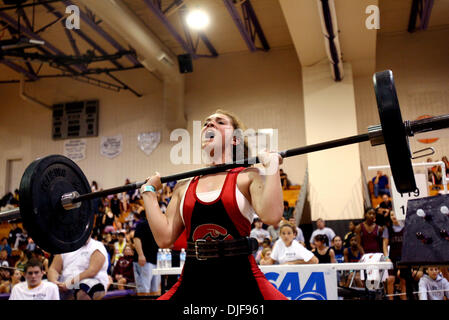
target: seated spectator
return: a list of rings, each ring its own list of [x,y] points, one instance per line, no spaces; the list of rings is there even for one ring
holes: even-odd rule
[[[296,230],[295,231],[295,238],[298,242],[304,246],[305,246],[305,239],[302,230],[297,226],[296,225],[296,220],[294,216],[291,216],[288,221],[291,225],[295,226]]]
[[[357,225],[355,221],[350,221],[349,224],[349,232],[346,233],[343,240],[343,244],[345,248],[351,247],[350,246],[350,240],[354,235],[355,237],[355,232],[354,232],[356,225]]]
[[[355,231],[359,245],[362,249],[362,255],[368,253],[383,253],[382,246],[382,236],[384,228],[376,224],[376,214],[374,208],[367,208],[365,212],[365,220],[357,226],[356,225]]]
[[[162,196],[162,200],[168,205],[172,197],[173,191],[173,189],[169,186],[171,185],[165,184],[163,188]]]
[[[8,254],[7,249],[3,249],[1,250],[0,251],[0,267],[9,267],[8,256]]]
[[[282,264],[314,264],[318,263],[318,259],[314,255],[313,253],[308,250],[294,239],[294,226],[287,223],[281,226],[280,233],[280,239],[277,240],[273,247],[271,255],[271,263],[273,264],[277,263]]]
[[[11,229],[9,233],[8,240],[8,244],[12,247],[10,248],[15,248],[16,240],[19,234],[22,234],[22,229],[14,222],[12,222],[11,225]]]
[[[319,234],[325,234],[327,237],[329,241],[332,241],[335,236],[335,232],[330,228],[326,227],[324,219],[320,218],[319,217],[316,221],[317,229],[313,232],[309,241],[309,243],[312,249],[315,247],[314,242],[314,238]],[[326,246],[330,246],[330,242],[328,242],[327,244],[326,242]]]
[[[20,256],[18,261],[16,262],[15,267],[16,268],[21,271],[24,272],[25,265],[32,256],[31,252],[27,250],[20,250]]]
[[[33,253],[33,256],[38,259],[41,263],[42,264],[44,273],[43,274],[43,278],[46,279],[49,271],[49,261],[47,257],[50,255],[38,247],[37,247]]]
[[[387,294],[394,294],[394,284],[398,276],[400,280],[401,292],[405,294],[401,298],[402,300],[406,300],[406,283],[405,276],[400,277],[400,271],[397,267],[397,262],[401,261],[401,257],[403,240],[404,225],[399,223],[399,222],[396,218],[395,214],[392,210],[391,214],[392,224],[384,229],[383,236],[383,253],[386,258],[393,263],[394,269],[387,270],[389,275],[387,282]],[[403,268],[403,272],[404,276],[409,271]],[[393,296],[389,296],[389,300],[393,300]]]
[[[99,191],[98,184],[96,181],[92,181],[91,187],[91,191],[94,192],[95,192]]]
[[[343,263],[344,261],[344,252],[343,254],[344,249],[342,240],[340,236],[336,235],[333,240],[333,245],[331,248],[333,249],[335,256],[336,263]]]
[[[437,165],[436,166],[430,167],[429,166],[427,170],[428,174],[428,181],[433,185],[438,185],[442,183],[442,173],[441,166]],[[428,158],[427,161],[428,163],[434,161],[430,158]]]
[[[374,196],[377,198],[379,195],[386,194],[389,196],[391,196],[389,189],[389,180],[387,176],[381,171],[379,171],[381,170],[377,171],[377,175],[372,179],[374,190]]]
[[[31,252],[35,250],[36,248],[36,244],[35,244],[33,239],[30,237],[28,237],[27,241],[28,243],[26,247],[26,250],[31,251]]]
[[[357,238],[355,235],[350,237],[350,245],[349,247],[344,249],[344,262],[346,263],[350,263],[359,262],[359,261],[363,255],[362,251],[360,249],[358,243]]]
[[[440,300],[449,299],[449,284],[448,280],[443,277],[438,266],[431,266],[425,269],[427,274],[422,276],[419,281],[419,300]]]
[[[134,252],[130,245],[126,245],[124,251],[124,255],[119,258],[115,266],[112,274],[112,278],[118,283],[118,289],[122,291],[125,287],[124,284],[129,284],[135,282],[133,266]]]
[[[102,222],[103,227],[104,225],[103,233],[107,233],[106,234],[110,233],[115,232],[115,228],[116,216],[114,215],[109,207],[105,207],[105,214],[103,215]]]
[[[288,201],[283,201],[284,206],[283,219],[288,220],[293,216],[293,213],[294,207],[290,207]]]
[[[23,275],[21,271],[17,269],[13,270],[9,269],[10,275],[10,281],[5,281],[0,283],[0,293],[11,293],[12,288],[17,284],[23,281]]]
[[[258,217],[254,219],[253,224],[254,222],[254,227],[251,231],[250,233],[250,237],[257,239],[258,243],[259,243],[259,247],[261,247],[263,242],[265,238],[269,238],[270,240],[270,235],[268,231],[262,228],[263,224],[262,220]]]
[[[5,207],[9,206],[11,201],[14,197],[14,195],[10,192],[8,192],[1,198],[0,203],[0,207]],[[6,209],[4,210],[8,210],[10,209],[9,207]]]
[[[127,243],[125,237],[125,233],[123,230],[118,233],[118,241],[114,243],[114,253],[111,260],[111,264],[114,266],[120,258],[121,257],[123,256],[125,248]]]
[[[22,232],[16,234],[16,240],[14,245],[14,249],[25,250],[28,244],[28,234],[25,228],[23,228]]]
[[[326,243],[330,243],[326,235],[324,234],[320,234],[316,236],[315,237],[314,242],[316,247],[312,250],[313,254],[318,258],[319,263],[336,263],[335,256],[335,254],[332,248],[326,246]]]
[[[442,161],[444,162],[445,166],[445,173],[447,178],[449,178],[449,161],[447,157],[448,156],[443,156],[441,160]]]
[[[289,189],[289,188],[291,185],[291,183],[286,173],[284,173],[283,169],[280,169],[280,176],[282,188],[284,190]]]
[[[271,248],[271,240],[269,238],[265,238],[263,242],[261,248],[260,246],[257,252],[256,251],[256,256],[255,258],[258,264],[262,257],[262,253],[263,249],[268,248],[272,249]]]
[[[6,250],[2,250],[0,253],[0,293],[7,293],[7,291],[11,282],[11,269],[9,268],[9,264],[7,260],[6,259],[7,254]]]
[[[350,246],[347,248],[345,248],[343,252],[344,256],[344,263],[358,263],[361,258],[363,254],[360,250],[356,234],[349,237]],[[357,287],[363,287],[363,284],[360,278],[360,272],[354,271],[353,270],[348,272],[347,278],[345,286],[349,287],[351,283],[355,280]]]
[[[19,204],[19,190],[17,189],[15,189],[13,196],[9,201],[9,204],[16,206],[20,205]]]
[[[269,247],[265,247],[261,252],[261,258],[259,262],[260,265],[268,265],[272,264],[271,257],[272,249]]]
[[[10,295],[9,300],[60,300],[58,287],[53,283],[46,281],[42,281],[43,273],[43,266],[39,260],[33,258],[28,261],[25,267],[25,277],[26,281],[17,284],[13,287]]]
[[[438,165],[439,166],[434,167],[433,171],[432,169],[433,180],[433,184],[436,185],[441,185],[442,183],[443,174],[442,171],[442,167]]]
[[[342,238],[340,236],[336,235],[333,240],[333,246],[331,247],[333,250],[335,255],[335,259],[337,263],[343,263],[344,261],[344,250]],[[345,274],[342,270],[337,270],[337,283],[342,286],[346,283]]]
[[[391,222],[390,213],[392,209],[392,203],[388,196],[389,195],[384,194],[383,196],[382,194],[382,200],[376,208],[376,223],[380,226],[387,226],[391,225]]]
[[[276,242],[279,238],[280,224],[278,221],[278,223],[271,225],[268,226],[267,231],[269,232],[272,243]]]
[[[3,237],[1,240],[0,245],[0,251],[4,249],[7,251],[7,255],[10,256],[12,251],[12,249],[8,243],[8,239],[7,237]]]
[[[118,199],[118,194],[114,194],[111,200],[110,201],[110,208],[113,215],[118,218],[121,214],[121,202],[119,198]]]
[[[91,238],[89,238],[83,246],[76,251],[55,255],[48,274],[48,280],[56,284],[63,295],[65,299],[88,300],[99,300],[103,298],[109,285],[109,278],[107,272],[108,264],[107,257],[107,253],[102,243]]]

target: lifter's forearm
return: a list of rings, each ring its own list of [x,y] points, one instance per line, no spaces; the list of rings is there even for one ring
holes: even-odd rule
[[[262,186],[261,195],[262,193],[260,208],[259,213],[263,221],[268,224],[274,224],[280,221],[282,217],[283,211],[283,197],[282,188],[280,183],[280,179],[279,170],[273,174],[265,176],[265,180]]]

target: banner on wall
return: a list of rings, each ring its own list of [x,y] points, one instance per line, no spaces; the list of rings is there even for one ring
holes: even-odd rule
[[[117,136],[103,137],[101,138],[101,142],[100,151],[101,155],[111,159],[115,157],[121,153],[122,151],[122,135],[115,135]]]
[[[85,139],[74,139],[72,140],[68,140],[64,141],[64,148],[63,155],[76,162],[85,159],[86,141]]]
[[[258,266],[264,274],[268,281],[290,300],[338,300],[338,294],[336,270],[327,266],[320,266],[316,265],[304,265],[299,268],[296,266],[280,265],[282,266]]]
[[[139,147],[145,154],[150,155],[156,148],[159,144],[161,139],[161,132],[149,132],[145,133],[140,133],[137,138]]]

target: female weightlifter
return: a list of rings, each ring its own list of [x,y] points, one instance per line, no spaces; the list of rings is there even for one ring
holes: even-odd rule
[[[156,241],[161,248],[169,248],[186,228],[188,240],[187,258],[178,282],[158,299],[213,301],[258,301],[266,299],[285,300],[284,296],[270,284],[258,267],[252,254],[258,247],[257,241],[249,237],[254,214],[258,215],[266,224],[274,224],[280,222],[283,212],[283,196],[280,182],[279,167],[283,159],[276,153],[260,152],[258,156],[264,168],[240,167],[224,172],[195,177],[177,183],[165,214],[159,208],[156,192],[162,187],[159,174],[152,175],[141,189],[148,221]],[[201,133],[202,141],[202,149],[207,155],[210,165],[217,165],[237,160],[248,156],[248,147],[241,133],[244,127],[235,115],[222,110],[218,110],[205,120]],[[244,152],[237,152],[238,148],[243,146]]]

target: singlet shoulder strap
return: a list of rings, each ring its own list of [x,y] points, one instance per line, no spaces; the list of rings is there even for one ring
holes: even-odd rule
[[[250,222],[246,219],[240,211],[236,198],[237,178],[239,173],[243,171],[246,167],[237,167],[230,170],[223,186],[221,200],[224,206],[226,211],[242,237],[249,236],[251,230],[251,226]]]

